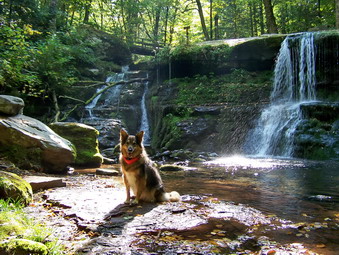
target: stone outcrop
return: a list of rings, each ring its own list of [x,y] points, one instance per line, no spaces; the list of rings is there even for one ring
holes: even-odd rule
[[[171,77],[193,77],[196,75],[206,75],[210,73],[221,74],[226,74],[232,72],[233,69],[242,69],[253,72],[254,71],[259,71],[271,70],[274,65],[276,56],[280,48],[281,42],[285,39],[286,35],[266,35],[258,37],[233,39],[227,40],[219,40],[203,42],[186,48],[177,55],[172,56],[171,61],[171,68],[168,64],[168,60],[156,66],[156,67],[162,78],[167,79],[169,76],[169,68],[171,71]],[[197,54],[196,53],[199,47],[206,48]]]
[[[152,85],[148,108],[150,112],[152,135],[152,147],[156,150],[163,150],[190,149],[194,151],[208,151],[227,154],[240,153],[247,153],[246,143],[248,134],[255,126],[260,113],[269,102],[273,83],[273,73],[275,61],[279,52],[281,43],[287,35],[269,35],[256,38],[226,40],[200,43],[207,48],[201,49],[194,46],[186,46],[183,50],[177,49],[173,52],[170,65],[165,59],[154,69],[165,82],[158,81]],[[339,152],[338,137],[338,61],[332,56],[337,55],[337,44],[339,37],[337,31],[333,33],[320,32],[315,43],[319,54],[316,59],[316,85],[317,99],[327,102],[337,103],[316,103],[301,106],[304,119],[298,126],[294,142],[295,150],[294,157],[314,159],[338,159]],[[266,74],[271,75],[269,83],[259,81]],[[223,44],[230,47],[220,48]],[[254,82],[255,76],[261,77]],[[214,52],[213,47],[220,47]],[[213,53],[218,54],[220,58],[216,57]],[[225,77],[220,80],[216,77]],[[222,53],[227,57],[223,58]]]
[[[339,112],[339,103],[330,103],[314,102],[312,103],[301,104],[301,108],[304,118],[299,124],[295,136],[295,156],[303,158],[316,159],[320,160],[325,159],[338,159],[339,155],[339,118],[338,120]]]
[[[15,201],[19,201],[23,204],[25,205],[29,204],[32,200],[33,197],[32,188],[29,183],[17,175],[16,174],[2,171],[0,171],[0,199],[11,199]]]
[[[0,154],[3,155],[20,167],[27,169],[33,168],[37,170],[41,170],[47,172],[61,173],[66,171],[66,167],[74,161],[76,153],[72,144],[67,140],[59,136],[51,129],[43,123],[33,118],[20,114],[13,116],[7,116],[4,112],[0,112]]]
[[[57,134],[72,142],[76,149],[77,155],[75,160],[75,164],[85,166],[91,166],[96,167],[100,166],[103,161],[103,158],[99,151],[98,146],[98,138],[99,132],[94,128],[90,126],[84,124],[68,122],[57,122],[49,125]]]
[[[18,114],[22,114],[24,106],[24,101],[20,98],[12,96],[6,95],[0,95],[0,113],[2,113],[10,116],[14,116]]]
[[[42,190],[59,187],[64,187],[66,186],[66,182],[64,182],[62,178],[46,176],[27,176],[23,178],[26,181],[31,185],[33,192],[37,191]]]

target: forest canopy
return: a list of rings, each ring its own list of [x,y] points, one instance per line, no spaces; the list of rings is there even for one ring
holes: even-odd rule
[[[113,34],[129,42],[133,42],[143,38],[168,45],[175,44],[185,41],[187,28],[192,41],[246,37],[275,32],[282,33],[290,33],[310,30],[336,28],[336,0],[199,0],[5,0],[0,3],[0,23],[5,26],[15,22],[21,28],[25,25],[31,25],[33,29],[43,32],[62,31],[68,31],[81,24],[85,23]]]
[[[38,99],[44,103],[57,106],[57,101],[60,95],[71,95],[71,86],[84,79],[80,67],[89,69],[97,68],[107,70],[118,70],[117,66],[122,64],[112,61],[108,64],[100,56],[103,50],[100,46],[102,42],[98,40],[88,40],[88,34],[95,30],[104,32],[114,37],[125,50],[141,41],[146,41],[155,46],[166,46],[170,47],[183,46],[201,41],[258,36],[268,33],[288,33],[339,28],[339,0],[182,0],[2,0],[0,5],[0,92],[20,96],[27,100]]]

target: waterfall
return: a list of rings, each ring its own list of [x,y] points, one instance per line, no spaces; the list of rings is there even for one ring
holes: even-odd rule
[[[119,99],[121,88],[122,85],[116,85],[111,88],[106,92],[108,95],[106,99],[104,101],[101,107],[105,107],[109,105],[113,105],[116,100],[117,102],[117,108],[119,108]],[[129,67],[127,66],[123,66],[122,68],[122,72],[120,73],[116,73],[107,77],[105,82],[106,84],[96,90],[96,94],[97,93],[106,88],[107,84],[122,81],[125,79],[125,75],[127,71],[128,73]],[[94,119],[96,118],[93,113],[93,109],[98,106],[97,105],[97,104],[101,97],[102,97],[103,93],[101,93],[93,99],[90,103],[85,106],[85,108],[88,112],[89,118]]]
[[[100,94],[96,96],[90,103],[85,106],[85,108],[88,112],[88,114],[90,118],[94,118],[93,113],[93,111],[92,111],[94,107],[96,107],[98,101],[101,97],[102,94]],[[105,86],[107,85],[105,85],[101,87],[96,90],[96,93],[100,92],[102,90],[107,87]],[[108,79],[109,78],[107,78],[106,83]]]
[[[143,141],[144,145],[149,145],[150,141],[150,131],[148,117],[146,105],[146,94],[147,96],[149,82],[147,80],[144,85],[144,91],[142,96],[141,105],[141,109],[142,115],[141,119],[140,130],[142,130],[145,132],[144,135],[144,139]]]
[[[285,39],[282,44],[279,53],[274,72],[274,83],[273,90],[270,97],[271,101],[267,108],[263,110],[255,128],[251,131],[245,146],[248,153],[259,156],[282,156],[289,157],[293,155],[293,146],[295,130],[302,119],[302,115],[300,105],[307,102],[316,100],[316,94],[315,87],[316,83],[315,72],[315,61],[316,49],[314,45],[314,33],[305,33],[290,36]]]

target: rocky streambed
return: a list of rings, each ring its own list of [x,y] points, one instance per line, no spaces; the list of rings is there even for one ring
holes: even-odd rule
[[[51,227],[61,243],[67,248],[69,254],[241,254],[334,254],[338,247],[339,219],[337,195],[332,189],[332,184],[327,184],[330,195],[326,196],[322,193],[312,196],[305,193],[301,196],[298,190],[291,190],[292,185],[287,185],[284,191],[277,175],[291,173],[291,162],[264,161],[260,166],[255,165],[256,159],[246,166],[243,160],[236,163],[228,159],[228,166],[218,161],[217,165],[207,163],[195,165],[180,172],[161,172],[168,191],[176,190],[182,194],[182,202],[174,203],[128,205],[124,204],[125,190],[120,176],[96,175],[94,169],[78,170],[76,175],[63,177],[66,186],[35,193],[34,203],[27,208],[29,215]],[[303,162],[294,162],[293,172],[304,170]],[[270,183],[274,178],[278,180]]]

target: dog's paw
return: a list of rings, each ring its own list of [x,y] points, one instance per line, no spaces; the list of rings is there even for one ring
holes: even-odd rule
[[[135,198],[131,203],[131,205],[135,205],[139,204],[139,200]]]

